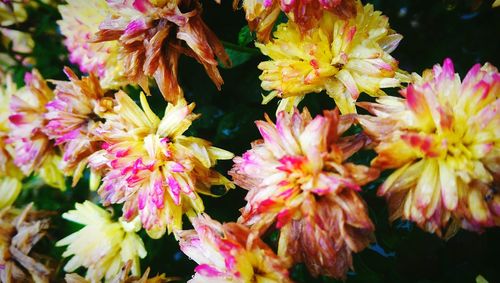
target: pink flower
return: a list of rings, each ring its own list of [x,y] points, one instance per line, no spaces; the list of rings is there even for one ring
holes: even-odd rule
[[[234,158],[235,165],[230,173],[237,185],[249,190],[246,197],[247,203],[238,222],[251,226],[256,231],[264,233],[273,223],[280,231],[278,254],[290,257],[296,262],[304,262],[314,276],[323,274],[342,279],[352,264],[351,251],[360,252],[372,240],[374,227],[368,215],[366,206],[358,193],[361,186],[378,177],[378,171],[344,161],[363,146],[366,140],[362,134],[346,137],[340,137],[350,126],[353,120],[352,116],[339,116],[337,111],[325,111],[323,116],[316,116],[313,120],[306,109],[300,114],[296,108],[292,115],[282,111],[278,113],[276,125],[268,119],[256,122],[263,139],[252,143],[252,148],[240,157]]]
[[[185,212],[190,215],[202,212],[205,208],[199,194],[210,194],[211,185],[223,185],[227,188],[234,187],[225,177],[212,169],[218,159],[229,159],[234,156],[227,151],[214,147],[206,140],[182,135],[199,115],[191,113],[195,104],[188,104],[183,100],[174,105],[169,104],[161,121],[151,110],[144,95],[141,94],[142,109],[134,103],[128,95],[119,91],[116,95],[116,104],[115,111],[106,117],[106,122],[97,130],[104,141],[103,149],[91,155],[89,164],[95,174],[104,174],[103,182],[98,191],[105,205],[116,203],[123,203],[123,217],[130,222],[138,213],[143,226],[151,237],[159,239],[167,230],[182,229],[182,216]]]
[[[221,224],[213,220],[207,215],[201,215],[193,219],[194,230],[184,231],[179,232],[181,250],[199,264],[195,269],[196,273],[189,283],[216,282],[226,283],[239,282],[243,283],[250,282],[291,282],[286,265],[263,241],[251,234],[250,230],[241,224],[233,223]]]
[[[65,182],[64,177],[58,168],[60,157],[54,144],[43,131],[47,124],[47,121],[44,116],[46,112],[46,105],[54,95],[38,71],[34,71],[25,75],[25,80],[26,86],[17,91],[12,97],[10,105],[11,113],[9,117],[10,125],[10,131],[8,141],[13,147],[15,153],[14,162],[26,176],[34,172],[39,175],[51,186],[63,189],[65,188]]]
[[[45,116],[47,123],[43,130],[46,135],[51,139],[55,140],[55,145],[60,145],[63,150],[63,156],[60,168],[66,175],[73,176],[73,186],[75,186],[87,164],[88,158],[91,154],[100,149],[101,145],[100,138],[95,135],[95,130],[102,122],[106,113],[112,111],[114,103],[112,97],[106,97],[105,91],[100,86],[99,81],[95,75],[91,73],[90,76],[79,79],[72,70],[66,67],[64,70],[70,81],[55,81],[56,86],[55,91],[55,98],[46,104],[47,112]]]

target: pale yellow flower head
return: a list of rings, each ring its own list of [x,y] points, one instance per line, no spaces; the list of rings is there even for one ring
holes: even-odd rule
[[[61,32],[66,38],[64,42],[70,53],[69,59],[73,63],[77,64],[82,72],[97,74],[100,78],[101,85],[105,88],[113,88],[128,84],[124,77],[123,63],[118,57],[118,51],[119,47],[117,42],[90,42],[93,36],[99,29],[99,24],[106,19],[107,15],[112,11],[106,0],[68,0],[66,5],[59,5],[59,10],[62,16],[62,20],[58,21]]]
[[[130,223],[119,221],[113,221],[111,213],[103,209],[89,201],[82,203],[75,203],[75,209],[64,213],[62,217],[70,221],[84,225],[84,227],[78,231],[57,242],[55,246],[68,246],[66,250],[63,254],[63,257],[71,257],[63,269],[67,272],[74,272],[78,267],[83,267],[87,269],[86,278],[92,282],[100,282],[101,279],[110,280],[120,273],[121,269],[128,261],[132,261],[131,274],[136,275],[140,274],[139,258],[144,258],[147,253],[141,238],[136,233],[140,228],[139,222],[135,221]]]
[[[89,163],[93,171],[104,175],[103,182],[98,191],[105,205],[124,202],[123,213],[125,220],[132,220],[139,214],[143,226],[151,237],[158,238],[168,231],[182,228],[182,217],[184,213],[192,214],[202,212],[204,208],[200,194],[210,194],[211,185],[221,185],[232,189],[232,183],[212,168],[219,159],[229,159],[233,157],[231,153],[213,146],[207,141],[199,138],[185,136],[184,133],[198,116],[192,112],[195,104],[188,104],[183,100],[174,105],[169,103],[162,120],[151,111],[144,94],[140,97],[142,109],[124,92],[119,92],[115,95],[117,105],[114,112],[106,117],[106,121],[99,131],[105,143],[103,149],[93,154],[90,158]]]
[[[383,88],[400,86],[400,78],[397,61],[389,55],[397,46],[402,37],[390,29],[387,18],[378,11],[374,11],[372,4],[364,6],[357,1],[357,16],[346,19],[325,11],[315,27],[304,33],[301,32],[300,26],[291,21],[280,25],[274,35],[274,39],[266,44],[256,44],[265,55],[269,56],[271,60],[260,63],[258,67],[264,71],[260,77],[262,81],[261,87],[271,93],[263,99],[265,104],[276,96],[282,98],[279,109],[291,111],[300,101],[305,94],[325,91],[333,99],[342,113],[356,113],[355,102],[362,91],[372,96],[384,95]]]

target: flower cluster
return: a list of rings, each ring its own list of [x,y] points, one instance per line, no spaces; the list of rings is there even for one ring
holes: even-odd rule
[[[358,193],[360,186],[378,178],[379,171],[344,161],[353,153],[363,146],[366,139],[361,135],[344,137],[340,137],[352,124],[353,118],[340,118],[337,111],[325,111],[323,116],[316,116],[313,120],[306,109],[300,114],[296,108],[292,115],[284,111],[278,113],[276,124],[269,120],[256,122],[263,139],[253,143],[252,148],[242,156],[234,159],[235,165],[230,172],[236,184],[249,190],[246,199],[248,203],[242,211],[240,222],[250,226],[255,230],[263,234],[273,223],[280,230],[278,254],[292,258],[294,262],[305,262],[313,275],[324,274],[343,279],[348,268],[352,268],[351,253],[361,251],[372,241],[374,227],[368,215],[366,206]]]
[[[224,185],[227,189],[233,186],[224,176],[212,169],[217,160],[233,158],[230,152],[214,147],[206,140],[182,135],[199,115],[191,113],[195,105],[181,101],[174,105],[169,103],[162,120],[152,112],[143,93],[140,98],[142,109],[125,93],[119,91],[116,95],[116,105],[114,112],[107,116],[106,121],[99,130],[99,135],[105,143],[103,149],[90,156],[90,165],[96,174],[104,174],[103,182],[98,191],[104,204],[123,203],[123,216],[128,222],[139,215],[143,226],[151,237],[159,238],[167,231],[182,228],[182,215],[202,212],[205,208],[199,194],[210,194],[211,185]]]
[[[229,223],[221,224],[206,215],[201,215],[192,220],[194,230],[182,231],[179,236],[181,250],[199,264],[195,269],[195,276],[188,282],[192,283],[213,282],[241,283],[254,282],[292,282],[288,276],[288,271],[284,261],[277,256],[264,242],[252,235],[247,227],[237,223]]]
[[[403,218],[416,222],[422,229],[442,235],[443,229],[452,228],[447,235],[452,235],[455,231],[453,227],[463,227],[467,229],[479,231],[485,227],[500,226],[500,196],[497,191],[500,180],[500,134],[499,130],[500,120],[500,75],[497,69],[490,64],[476,65],[470,70],[462,82],[454,70],[451,59],[445,59],[443,66],[435,65],[433,69],[425,71],[422,77],[417,76],[416,82],[401,91],[403,98],[393,97],[378,98],[377,103],[359,103],[375,116],[359,116],[359,121],[366,131],[377,143],[375,150],[379,155],[371,162],[373,166],[383,169],[398,169],[391,174],[380,188],[378,194],[388,199],[391,219]],[[449,225],[453,222],[459,222],[459,225]]]
[[[144,258],[147,254],[141,239],[135,232],[141,228],[137,223],[132,223],[116,222],[111,219],[111,214],[105,210],[88,201],[81,204],[77,203],[74,210],[65,213],[61,216],[70,221],[84,225],[82,229],[57,242],[55,246],[68,246],[62,257],[72,257],[64,267],[65,272],[72,272],[81,266],[87,268],[86,278],[92,282],[99,282],[103,277],[107,280],[115,277],[120,271],[123,265],[131,260],[131,272],[134,276],[140,274],[139,258]]]
[[[391,87],[397,87],[405,76],[398,68],[398,62],[389,55],[397,46],[402,37],[389,28],[388,19],[379,12],[374,10],[372,5],[363,6],[358,1],[356,5],[357,15],[352,18],[344,19],[336,15],[324,12],[316,27],[303,35],[299,23],[289,22],[279,25],[272,41],[265,44],[256,44],[265,55],[269,56],[271,60],[260,63],[258,67],[264,71],[260,77],[262,81],[261,87],[271,93],[263,99],[265,104],[276,96],[282,98],[279,109],[291,111],[302,99],[305,94],[324,91],[333,99],[342,113],[356,113],[355,102],[362,91],[371,96],[380,96],[385,94],[381,89]]]

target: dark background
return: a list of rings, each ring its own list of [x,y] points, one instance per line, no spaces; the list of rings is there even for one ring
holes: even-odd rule
[[[500,228],[490,229],[480,235],[463,230],[447,241],[422,231],[410,223],[399,221],[388,223],[385,202],[375,196],[376,187],[382,182],[382,178],[364,188],[362,195],[368,204],[372,219],[376,225],[377,244],[354,256],[354,270],[348,274],[348,282],[475,282],[476,276],[481,275],[490,282],[500,282]],[[262,91],[260,87],[258,63],[265,59],[251,42],[251,36],[245,30],[246,24],[242,10],[233,11],[231,0],[225,0],[219,5],[210,0],[202,0],[204,7],[204,19],[225,44],[233,60],[233,68],[220,70],[225,82],[222,91],[218,92],[200,65],[190,58],[183,58],[180,63],[180,82],[186,94],[186,99],[198,104],[194,111],[203,115],[196,121],[188,133],[210,140],[217,146],[231,151],[239,155],[250,147],[250,142],[260,137],[253,120],[262,119],[265,112],[273,116],[277,103],[277,99],[264,106],[260,104]],[[419,0],[409,1],[368,1],[390,18],[391,27],[405,37],[392,55],[399,60],[401,69],[419,73],[449,57],[453,59],[456,71],[463,77],[469,68],[476,63],[490,62],[499,67],[500,36],[500,8],[491,8],[492,1],[470,0]],[[33,34],[36,45],[32,55],[36,60],[36,66],[46,78],[64,79],[61,67],[68,65],[67,56],[55,23],[60,17],[53,7],[41,4],[38,9],[29,11],[30,18],[23,26]],[[194,263],[181,253],[172,235],[153,241],[141,232],[149,254],[143,261],[143,268],[151,266],[153,273],[164,273],[168,276],[177,276],[187,281],[193,273]],[[62,192],[42,186],[32,177],[18,202],[19,206],[33,200],[39,209],[57,210],[61,213],[73,207],[74,203],[89,199],[98,202],[96,195],[87,190],[87,180],[81,181],[78,187]],[[219,221],[235,221],[239,215],[239,209],[245,205],[244,198],[246,191],[238,187],[219,198],[204,197],[206,212]],[[52,247],[55,241],[80,228],[56,217],[51,238],[41,245],[42,250],[58,259],[63,249]],[[314,113],[335,107],[333,101],[323,94],[310,94],[301,106],[306,105]],[[298,282],[337,282],[328,278],[311,278],[303,265],[297,265],[292,270],[292,276]],[[162,116],[166,104],[157,93],[148,99],[155,111]],[[375,154],[367,151],[356,155],[356,162],[368,164]],[[33,66],[14,66],[17,81],[21,84],[24,72]],[[225,161],[218,165],[220,172],[226,172],[231,166],[231,161]],[[267,240],[271,245],[275,244],[275,235],[271,235]],[[127,91],[136,96],[139,90],[129,87]],[[214,192],[224,194],[221,188],[214,188]],[[362,95],[362,99],[371,99],[366,95]]]

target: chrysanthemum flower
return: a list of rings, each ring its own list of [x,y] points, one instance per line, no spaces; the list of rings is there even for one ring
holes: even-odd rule
[[[288,17],[297,24],[301,31],[305,32],[314,26],[325,10],[335,14],[339,17],[345,19],[353,16],[357,13],[356,6],[356,0],[299,0],[289,1],[267,0],[243,0],[243,6],[250,29],[256,31],[257,39],[262,42],[268,41],[272,30],[277,19],[281,11],[287,13]],[[240,0],[234,0],[233,5],[235,9],[239,6]]]
[[[104,22],[100,23],[99,30],[94,39],[96,42],[117,41],[120,46],[120,55],[125,66],[125,73],[129,82],[138,83],[148,94],[148,76],[154,77],[162,94],[167,101],[174,102],[183,97],[182,91],[177,81],[177,67],[180,54],[185,54],[194,58],[203,65],[207,73],[220,90],[223,81],[217,68],[218,63],[215,57],[228,66],[229,58],[217,37],[206,25],[201,18],[201,5],[198,0],[162,1],[151,1],[147,0],[133,1],[120,0],[122,1],[109,1],[112,11]]]
[[[68,0],[67,4],[58,6],[63,20],[57,21],[62,34],[66,37],[64,43],[68,49],[70,54],[69,58],[72,63],[77,64],[82,72],[97,74],[100,78],[101,85],[105,88],[114,88],[128,83],[125,79],[123,63],[118,57],[119,46],[117,42],[99,42],[101,43],[90,42],[93,36],[99,29],[99,25],[112,11],[106,0]]]
[[[9,26],[18,23],[24,22],[27,18],[27,14],[24,5],[26,4],[16,1],[0,1],[0,26]]]
[[[437,65],[431,70],[425,70],[422,77],[418,77],[415,83],[400,92],[404,98],[392,97],[381,97],[377,103],[365,103],[359,104],[377,117],[360,115],[359,119],[366,131],[378,144],[375,148],[378,155],[372,162],[373,166],[383,169],[398,169],[391,174],[380,188],[378,194],[385,197],[389,201],[390,216],[392,220],[401,218],[413,221],[423,229],[441,235],[450,223],[456,222],[464,228],[479,231],[484,227],[496,226],[500,225],[500,195],[497,190],[500,183],[500,113],[500,76],[496,68],[489,64],[475,65],[461,82],[450,59],[445,59],[443,66]],[[448,236],[457,231],[450,230]]]
[[[68,246],[66,250],[63,254],[63,258],[72,256],[63,269],[67,272],[72,272],[78,268],[83,267],[87,269],[86,278],[93,282],[99,282],[103,278],[107,280],[114,278],[121,270],[122,266],[130,260],[132,263],[132,275],[140,275],[139,258],[144,258],[147,253],[141,238],[136,233],[140,228],[139,222],[126,223],[121,221],[117,222],[113,221],[109,212],[88,201],[81,204],[75,203],[75,209],[65,213],[61,216],[67,220],[84,225],[82,229],[57,242],[55,246]]]
[[[45,213],[31,211],[32,205],[28,205],[23,211],[8,207],[0,210],[0,282],[35,282],[48,283],[50,278],[51,272],[50,268],[40,261],[42,260],[31,252],[32,248],[44,237],[49,227],[49,223]]]
[[[193,137],[187,137],[183,134],[198,116],[192,113],[195,104],[187,104],[183,99],[175,105],[168,104],[163,119],[159,119],[150,109],[144,94],[141,94],[142,111],[126,93],[118,92],[116,96],[117,107],[114,114],[107,116],[107,120],[100,131],[100,135],[106,143],[101,151],[96,152],[90,159],[90,165],[93,170],[103,172],[105,176],[99,191],[105,205],[113,203],[124,203],[123,215],[126,220],[132,220],[138,213],[143,226],[151,237],[157,238],[162,236],[168,227],[169,234],[173,228],[178,229],[182,228],[182,213],[202,212],[204,208],[199,193],[210,194],[211,185],[224,185],[227,189],[233,186],[225,177],[212,169],[218,159],[229,159],[233,157],[231,153],[213,146],[207,141]]]
[[[265,55],[269,56],[271,60],[260,63],[258,67],[264,71],[260,77],[262,81],[261,87],[271,93],[264,99],[264,104],[277,96],[282,98],[279,110],[285,109],[291,111],[300,101],[305,94],[324,91],[333,99],[342,113],[356,113],[355,102],[362,91],[372,96],[378,96],[386,94],[380,89],[399,86],[400,80],[405,76],[398,68],[398,62],[389,55],[397,46],[402,37],[389,28],[388,19],[378,11],[374,11],[372,5],[363,6],[357,1],[357,16],[349,19],[343,19],[325,11],[317,25],[305,34],[301,34],[299,26],[291,21],[280,25],[274,35],[274,39],[266,44],[256,44]]]
[[[59,167],[65,175],[73,176],[73,187],[78,182],[87,164],[88,158],[91,154],[101,149],[101,145],[100,138],[95,136],[95,130],[101,123],[105,114],[113,109],[114,103],[112,97],[107,97],[105,92],[100,86],[99,81],[95,75],[91,73],[89,77],[85,77],[79,80],[72,70],[66,67],[64,70],[70,81],[53,81],[56,85],[55,92],[55,98],[46,104],[47,113],[45,114],[45,118],[48,122],[43,129],[44,133],[51,139],[55,140],[55,145],[61,145],[63,149],[63,156]]]
[[[280,230],[278,254],[292,258],[296,262],[304,262],[314,276],[322,274],[342,279],[352,264],[351,251],[357,252],[365,248],[372,239],[373,225],[368,215],[366,206],[357,192],[361,186],[378,177],[378,171],[344,161],[366,144],[366,140],[362,134],[346,137],[340,137],[352,124],[352,115],[339,118],[338,111],[325,111],[323,116],[318,115],[313,120],[306,108],[300,115],[297,109],[292,114],[282,111],[278,113],[276,125],[269,120],[255,122],[263,138],[251,144],[253,148],[234,160],[235,164],[230,173],[237,185],[249,190],[246,199],[247,203],[238,222],[249,225],[256,231],[263,233],[274,223]]]
[[[3,103],[0,103],[0,209],[10,205],[15,201],[21,190],[21,184],[20,180],[23,177],[21,172],[15,165],[11,154],[12,149],[6,142],[9,132],[9,122],[8,118],[10,112],[9,105],[12,94],[17,90],[10,76],[0,73],[0,101]]]
[[[58,164],[61,159],[53,143],[43,131],[47,124],[47,122],[44,116],[46,111],[45,105],[54,97],[53,93],[37,70],[25,74],[25,86],[19,90],[12,96],[10,104],[11,115],[9,116],[10,124],[10,128],[8,141],[13,147],[13,153],[15,151],[14,162],[26,176],[34,172],[44,179],[48,185],[61,189],[65,189],[65,182],[63,174],[58,168]]]
[[[219,282],[235,283],[268,282],[292,282],[288,276],[288,271],[284,261],[277,256],[263,241],[253,235],[249,229],[241,224],[235,223],[228,223],[222,224],[203,214],[193,219],[194,230],[184,231],[179,232],[181,250],[199,264],[195,269],[196,275],[188,282],[192,283]]]

